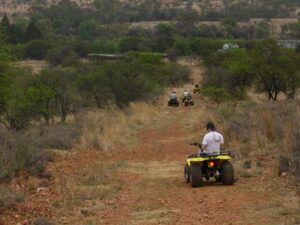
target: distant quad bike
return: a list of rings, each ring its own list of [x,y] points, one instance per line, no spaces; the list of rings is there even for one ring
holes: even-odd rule
[[[196,84],[193,91],[194,94],[198,93],[199,95],[200,91],[200,87],[199,84]]]
[[[224,152],[218,155],[209,155],[205,153],[191,155],[187,158],[186,163],[184,170],[185,183],[190,183],[193,188],[197,187],[201,187],[203,184],[203,178],[205,178],[208,182],[213,176],[217,182],[222,182],[223,185],[233,185],[234,181],[234,170],[232,165],[230,161],[231,159],[230,152]],[[197,143],[190,144],[197,146],[202,150],[201,144]]]
[[[184,102],[183,100],[184,106],[193,106],[194,104],[194,102],[191,97],[186,97],[188,98],[185,98]]]
[[[168,102],[168,106],[173,107],[179,107],[179,101],[176,99],[170,99]]]

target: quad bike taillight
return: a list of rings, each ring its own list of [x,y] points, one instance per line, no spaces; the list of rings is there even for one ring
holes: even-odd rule
[[[215,162],[212,161],[208,163],[208,167],[211,168],[213,168],[215,166]]]

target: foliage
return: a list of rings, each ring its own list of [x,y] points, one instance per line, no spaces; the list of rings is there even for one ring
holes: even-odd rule
[[[35,22],[33,21],[31,21],[26,30],[24,35],[24,39],[27,41],[36,40],[36,39],[40,39],[44,36],[43,35],[40,29],[37,27]]]
[[[219,104],[226,99],[227,95],[227,93],[225,89],[223,88],[212,86],[208,86],[201,91],[203,95],[208,96],[210,99],[218,104]]]
[[[291,87],[290,82],[288,81],[296,79],[297,75],[297,59],[293,52],[280,48],[275,40],[267,40],[263,42],[256,45],[253,55],[254,53],[254,60],[255,70],[258,77],[256,86],[258,91],[266,92],[268,94],[268,98],[276,101],[279,93],[285,91],[289,92],[291,91],[290,95],[294,97],[295,89],[297,87]],[[297,81],[293,84],[297,85]]]
[[[25,47],[25,57],[28,58],[32,59],[41,60],[45,58],[47,54],[49,49],[53,48],[53,45],[50,43],[46,41],[42,40],[34,40],[29,42],[28,42]]]
[[[292,99],[295,98],[299,85],[299,74],[300,68],[298,64],[299,55],[293,50],[280,47],[275,40],[270,39],[270,40],[259,41],[255,42],[255,45],[247,50],[245,49],[240,49],[221,51],[217,54],[213,54],[209,57],[206,55],[205,62],[208,67],[208,72],[203,81],[204,87],[214,87],[223,88],[232,99],[242,99],[246,97],[246,91],[255,83],[256,89],[258,92],[262,92],[268,95],[269,100],[277,100],[279,93],[284,93],[287,97]]]
[[[82,22],[81,21],[79,28],[79,36],[84,40],[89,40],[96,36],[96,33],[98,25],[96,21],[94,20],[87,20]]]
[[[79,58],[77,54],[74,50],[67,46],[63,46],[50,50],[48,53],[46,58],[49,63],[54,66],[60,65],[65,66],[69,66],[76,65],[76,64],[79,60]]]

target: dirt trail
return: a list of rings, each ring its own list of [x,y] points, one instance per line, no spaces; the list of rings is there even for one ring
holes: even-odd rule
[[[54,178],[47,184],[49,188],[43,192],[36,193],[29,197],[26,203],[3,214],[2,219],[2,224],[27,224],[23,222],[35,217],[45,216],[50,218],[58,224],[94,225],[98,224],[121,225],[176,224],[180,225],[191,224],[248,224],[295,224],[295,220],[289,216],[296,214],[293,206],[298,204],[298,200],[283,186],[288,184],[286,179],[275,177],[276,171],[272,168],[258,177],[246,178],[239,177],[234,186],[224,186],[213,183],[207,183],[201,188],[193,189],[184,182],[183,171],[185,157],[194,152],[194,148],[187,144],[198,139],[204,134],[203,126],[209,117],[205,109],[205,103],[198,104],[203,100],[199,97],[195,97],[196,106],[192,108],[170,108],[164,107],[162,121],[158,124],[149,127],[142,130],[139,135],[139,143],[132,149],[120,148],[111,155],[104,156],[98,152],[90,151],[76,151],[69,153],[56,153],[54,162],[50,164],[48,169]],[[201,80],[199,69],[193,63],[192,68],[194,79]],[[289,203],[291,207],[286,207],[285,202]]]

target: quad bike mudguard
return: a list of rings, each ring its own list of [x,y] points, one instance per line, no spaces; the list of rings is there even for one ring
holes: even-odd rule
[[[192,165],[190,164],[196,164],[194,163],[200,164],[205,161],[218,160],[224,161],[228,161],[232,159],[231,158],[229,155],[216,155],[218,156],[213,156],[201,157],[203,156],[189,158],[186,160],[189,167],[190,166]]]

